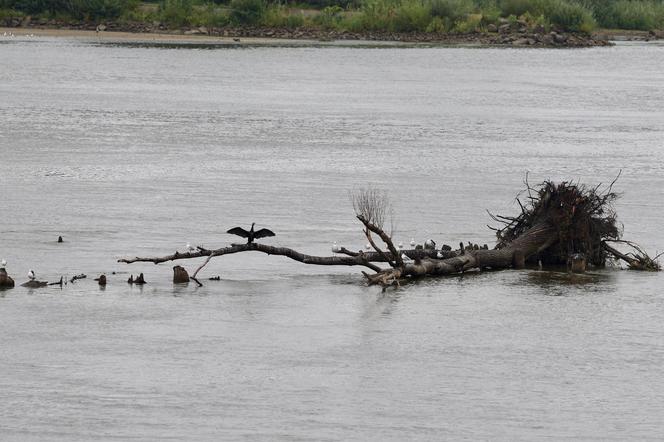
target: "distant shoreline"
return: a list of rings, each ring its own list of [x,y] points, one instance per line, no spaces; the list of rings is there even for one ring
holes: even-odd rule
[[[152,30],[147,26],[134,25],[128,29],[118,26],[101,26],[101,31],[95,31],[95,25],[82,23],[76,26],[62,26],[58,27],[34,26],[4,27],[0,28],[0,38],[5,34],[80,38],[108,42],[145,42],[183,44],[209,44],[213,45],[264,44],[329,45],[344,44],[407,45],[491,46],[500,47],[591,47],[613,45],[609,40],[616,34],[611,31],[589,35],[559,32],[539,33],[528,32],[449,34],[419,33],[390,33],[384,32],[356,33],[310,29],[292,29],[253,27],[239,27],[215,29],[200,28],[187,28],[173,31],[165,30]],[[640,35],[638,39],[646,39]]]

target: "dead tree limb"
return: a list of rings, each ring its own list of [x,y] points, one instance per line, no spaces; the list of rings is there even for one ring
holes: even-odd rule
[[[253,251],[264,253],[270,255],[284,256],[299,262],[316,265],[325,265],[364,266],[369,268],[377,272],[382,270],[380,267],[371,263],[362,256],[351,257],[349,256],[334,256],[328,257],[308,255],[286,247],[278,247],[267,245],[260,243],[253,243],[249,244],[234,244],[228,247],[224,247],[214,250],[210,250],[184,253],[176,252],[174,254],[161,257],[139,257],[118,259],[118,262],[126,263],[145,262],[151,262],[155,264],[184,259],[188,259],[202,257],[213,257],[220,256],[242,252]]]

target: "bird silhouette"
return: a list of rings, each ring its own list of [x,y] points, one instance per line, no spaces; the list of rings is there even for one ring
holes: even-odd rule
[[[247,244],[250,244],[254,242],[254,240],[266,237],[276,236],[271,230],[265,228],[255,231],[254,232],[254,227],[255,223],[252,223],[250,231],[248,231],[240,227],[235,227],[227,231],[227,233],[237,235],[244,238],[247,238]]]

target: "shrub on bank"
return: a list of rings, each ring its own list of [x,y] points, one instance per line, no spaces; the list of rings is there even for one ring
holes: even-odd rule
[[[571,0],[500,0],[500,6],[503,16],[508,17],[512,15],[516,17],[520,17],[526,14],[532,17],[538,17],[542,16],[545,20],[567,31],[582,32],[590,33],[596,26],[596,22],[591,9],[578,2]]]
[[[230,24],[230,18],[228,10],[226,8],[222,8],[213,3],[209,3],[202,8],[194,8],[191,23],[197,26],[216,27],[223,27]]]
[[[329,6],[322,9],[318,15],[313,18],[313,23],[319,26],[323,29],[334,29],[339,27],[344,17],[343,14],[344,10],[339,6]]]
[[[326,5],[320,11],[304,14],[285,3],[275,0],[158,0],[159,4],[138,4],[138,0],[0,0],[0,9],[5,16],[37,15],[66,20],[118,20],[128,22],[145,22],[160,21],[173,28],[192,25],[214,27],[234,25],[260,25],[280,28],[314,27],[319,29],[356,31],[464,33],[486,30],[488,25],[498,25],[506,19],[517,29],[526,23],[528,28],[548,29],[553,26],[567,31],[590,32],[599,24],[604,27],[641,30],[664,29],[664,0],[309,0],[299,7],[305,9],[313,5]]]
[[[138,4],[138,0],[0,0],[0,9],[12,9],[29,15],[46,14],[52,16],[59,14],[63,14],[78,19],[85,19],[116,18],[123,14],[136,8]]]
[[[559,26],[563,29],[568,31],[589,33],[596,28],[596,22],[590,9],[578,3],[564,0],[547,0],[543,2],[541,12],[551,23]]]
[[[260,23],[267,11],[267,4],[265,0],[231,0],[229,6],[231,11],[230,14],[230,19],[233,24],[243,25],[254,25]]]
[[[424,3],[420,0],[404,0],[395,7],[390,30],[398,32],[404,32],[425,31],[432,18],[430,9],[430,5]]]
[[[193,7],[191,0],[164,0],[160,5],[160,14],[161,20],[169,25],[169,26],[178,27],[187,25],[191,23],[191,18]]]
[[[595,9],[595,14],[601,26],[608,28],[612,28],[636,30],[641,30],[664,29],[664,3],[660,1],[641,1],[619,0],[606,4],[596,4]]]

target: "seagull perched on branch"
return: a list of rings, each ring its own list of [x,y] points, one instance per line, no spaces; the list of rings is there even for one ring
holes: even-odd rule
[[[0,268],[3,269],[6,267],[7,263],[8,262],[4,259],[3,258],[1,262],[0,260]]]
[[[186,247],[189,252],[194,252],[196,250],[193,246],[192,247],[190,243],[188,243],[187,242]]]
[[[425,241],[424,248],[429,249],[435,249],[435,247],[436,245],[434,240],[430,239],[429,239]]]
[[[31,281],[35,280],[36,277],[34,272],[31,268],[28,273],[28,277]]]
[[[339,253],[341,251],[341,247],[337,245],[337,242],[335,241],[332,246],[331,249],[333,253]]]
[[[414,238],[411,238],[410,245],[411,247],[415,247],[416,246],[416,242],[415,242]]]
[[[237,235],[244,238],[247,238],[247,244],[250,244],[254,242],[254,240],[262,238],[267,237],[275,236],[274,232],[268,229],[264,228],[254,232],[254,227],[255,223],[252,223],[250,231],[248,231],[240,227],[236,227],[231,229],[227,231],[227,233]]]

